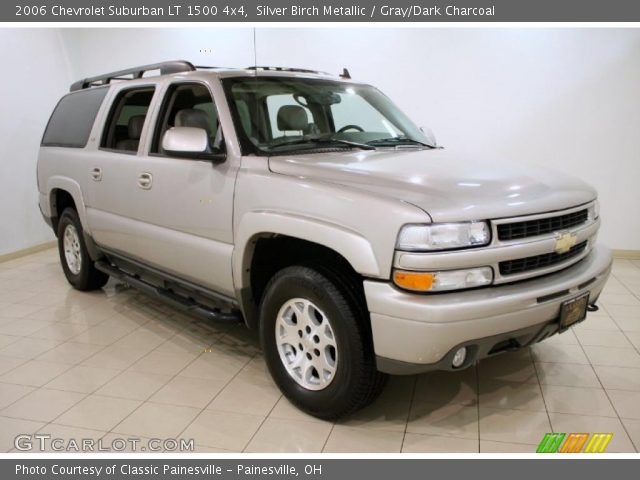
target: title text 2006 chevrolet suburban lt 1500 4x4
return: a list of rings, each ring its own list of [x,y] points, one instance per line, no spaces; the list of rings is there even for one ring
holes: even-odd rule
[[[269,371],[284,394],[300,408],[320,418],[338,418],[370,403],[383,388],[386,375],[464,369],[486,356],[531,345],[582,321],[597,300],[611,269],[611,252],[595,243],[600,222],[596,192],[580,181],[555,173],[509,165],[497,167],[457,158],[438,147],[375,87],[351,81],[346,70],[339,78],[307,70],[269,67],[238,69],[197,68],[185,61],[174,61],[106,74],[76,82],[56,106],[44,133],[38,161],[39,204],[45,218],[57,234],[61,263],[68,281],[79,290],[99,289],[112,276],[196,314],[217,321],[241,321],[258,330]],[[152,69],[161,75],[145,76]]]

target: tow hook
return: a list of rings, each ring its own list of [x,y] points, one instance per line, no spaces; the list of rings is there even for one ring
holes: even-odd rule
[[[600,309],[599,308],[596,304],[591,304],[587,306],[587,311],[590,312],[596,312]]]

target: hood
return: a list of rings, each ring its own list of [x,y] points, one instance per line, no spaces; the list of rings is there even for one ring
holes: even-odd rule
[[[281,174],[308,178],[353,187],[407,202],[419,207],[429,214],[434,222],[481,220],[540,213],[573,207],[596,199],[596,193],[594,189],[578,179],[547,169],[506,163],[484,162],[458,156],[447,150],[402,150],[381,149],[374,151],[357,151],[307,154],[269,157],[270,171]]]

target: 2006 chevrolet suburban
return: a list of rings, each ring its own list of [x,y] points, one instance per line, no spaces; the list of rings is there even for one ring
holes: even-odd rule
[[[611,252],[595,243],[600,222],[596,192],[580,181],[555,173],[512,165],[492,166],[458,158],[438,147],[375,87],[351,81],[346,70],[340,78],[302,69],[255,67],[237,70],[196,67],[186,61],[174,61],[106,74],[76,82],[56,106],[43,136],[38,163],[39,204],[44,217],[57,234],[61,263],[68,281],[80,291],[101,288],[110,275],[200,316],[219,321],[242,321],[258,330],[269,370],[285,395],[302,409],[323,419],[344,416],[371,402],[383,387],[386,374],[409,374],[436,369],[461,370],[490,355],[531,345],[572,326],[593,309],[611,269]]]

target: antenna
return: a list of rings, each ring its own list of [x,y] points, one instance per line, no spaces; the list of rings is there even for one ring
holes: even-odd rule
[[[339,78],[347,79],[351,79],[351,76],[347,68],[343,68],[343,72],[339,75],[341,77]]]
[[[257,35],[256,30],[257,30],[255,26],[253,29],[253,38],[254,58],[254,66],[257,72],[257,42],[256,37]]]

